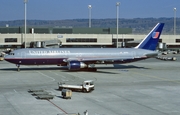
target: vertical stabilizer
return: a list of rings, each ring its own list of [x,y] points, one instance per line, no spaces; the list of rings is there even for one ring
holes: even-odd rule
[[[164,27],[164,23],[158,23],[151,31],[142,41],[139,45],[134,48],[137,48],[151,50],[155,50],[158,44],[159,39],[163,28]]]

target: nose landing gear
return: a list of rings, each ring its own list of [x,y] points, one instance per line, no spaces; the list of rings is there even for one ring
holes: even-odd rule
[[[20,64],[16,64],[17,68],[18,73],[20,70]]]

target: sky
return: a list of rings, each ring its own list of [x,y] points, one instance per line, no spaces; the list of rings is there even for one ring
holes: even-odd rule
[[[92,19],[101,19],[116,18],[116,9],[117,11],[116,3],[120,1],[119,12],[119,18],[131,19],[134,18],[145,18],[154,17],[152,18],[168,17],[166,18],[174,17],[174,10],[172,9],[176,8],[176,16],[180,18],[180,0],[118,0],[65,0],[28,0],[27,5],[27,19],[30,20],[54,20],[75,19],[88,19],[89,17],[89,12],[88,5],[91,5],[92,7],[91,11]],[[24,8],[25,10],[24,0],[0,0],[0,21],[20,20],[24,19]]]

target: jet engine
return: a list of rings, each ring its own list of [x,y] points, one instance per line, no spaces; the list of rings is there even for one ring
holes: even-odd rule
[[[82,68],[86,68],[87,66],[88,65],[82,62],[76,61],[71,61],[67,63],[69,64],[67,65],[69,70],[80,70]]]

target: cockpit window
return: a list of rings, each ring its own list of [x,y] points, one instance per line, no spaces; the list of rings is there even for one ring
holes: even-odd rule
[[[93,80],[91,83],[90,81],[90,85],[94,85],[94,84]]]
[[[10,53],[10,55],[14,55],[14,53]]]

